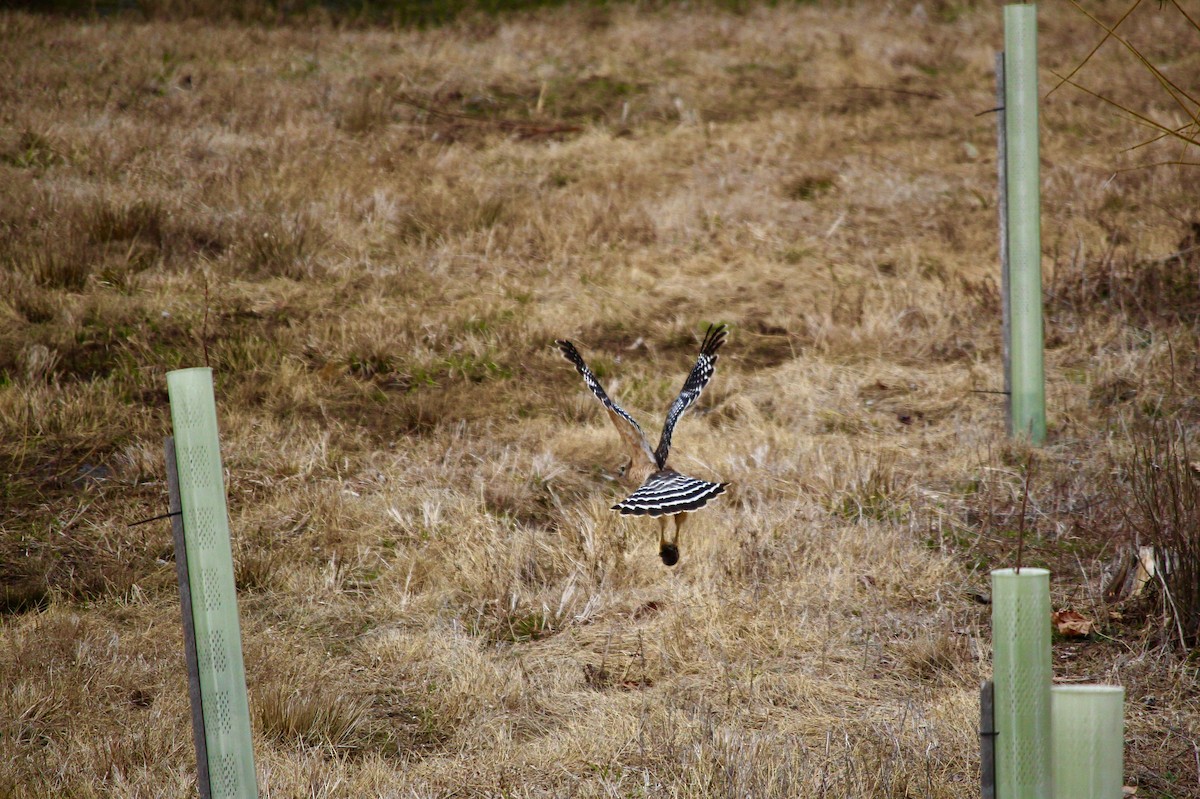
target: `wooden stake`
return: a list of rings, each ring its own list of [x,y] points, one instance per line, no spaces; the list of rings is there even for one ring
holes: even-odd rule
[[[1002,350],[1006,421],[1008,435],[1012,437],[1012,375],[1011,352],[1011,308],[1008,246],[1006,138],[1005,95],[1005,56],[1002,50],[995,57],[997,115],[997,157],[998,191],[999,251],[1001,273],[1002,327]]]
[[[991,680],[982,683],[980,691],[980,727],[979,731],[981,754],[981,799],[996,799],[995,750],[996,736],[994,706],[994,686]]]
[[[211,799],[208,756],[202,709],[194,619],[178,477],[173,437],[166,437],[165,442],[166,467],[169,496],[169,513],[172,523],[177,576],[180,589],[185,660],[188,676],[189,697],[192,714],[193,737],[197,755],[197,782],[201,799]]]

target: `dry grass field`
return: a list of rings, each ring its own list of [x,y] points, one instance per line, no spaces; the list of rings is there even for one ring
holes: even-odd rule
[[[1122,547],[1155,531],[1142,497],[1164,438],[1184,447],[1200,418],[1198,168],[1136,165],[1197,156],[1166,140],[1128,151],[1154,134],[1085,92],[1064,86],[1041,107],[1049,442],[1034,453],[1004,432],[997,278],[993,55],[1003,42],[998,2],[571,5],[421,28],[341,22],[331,14],[246,21],[163,8],[146,16],[0,14],[0,797],[187,797],[196,781],[169,524],[129,525],[165,511],[166,371],[209,363],[215,374],[260,787],[263,797],[969,797],[977,794],[977,685],[990,674],[988,569],[1012,564],[1022,527],[1026,564],[1051,567],[1053,602],[1095,621],[1090,638],[1054,641],[1055,679],[1121,682],[1127,689],[1127,779],[1142,797],[1200,796],[1200,697],[1192,632],[1174,623],[1161,592],[1108,602],[1102,573]],[[710,321],[731,325],[714,382],[675,432],[675,467],[732,486],[685,529],[679,566],[659,562],[655,523],[613,515],[622,451],[606,417],[552,341],[571,337],[615,395],[654,435]],[[1189,121],[1148,73],[1111,42],[1075,76],[1083,85],[1176,127]],[[1124,25],[1153,62],[1196,90],[1200,36],[1171,4],[1144,3]],[[1042,94],[1098,44],[1102,31],[1068,2],[1041,8]],[[1088,3],[1110,22],[1129,4]]]

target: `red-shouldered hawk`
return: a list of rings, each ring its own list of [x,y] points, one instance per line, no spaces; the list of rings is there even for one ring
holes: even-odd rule
[[[665,565],[672,566],[679,560],[679,535],[687,514],[703,507],[714,497],[724,492],[727,483],[715,483],[684,475],[668,467],[668,458],[673,430],[680,417],[696,400],[713,375],[718,351],[727,336],[726,325],[709,326],[698,357],[679,394],[668,410],[658,446],[652,451],[645,435],[636,421],[610,398],[570,341],[555,340],[564,356],[572,362],[593,394],[600,400],[629,451],[630,461],[624,472],[625,479],[639,488],[611,508],[625,515],[648,515],[660,519],[660,557]],[[674,519],[674,536],[668,541],[666,533],[668,515]]]

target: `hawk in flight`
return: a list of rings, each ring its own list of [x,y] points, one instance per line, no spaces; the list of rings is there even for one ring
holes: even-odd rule
[[[658,445],[653,451],[639,424],[609,397],[572,343],[566,340],[555,340],[562,353],[575,367],[592,393],[604,406],[628,451],[630,460],[623,473],[626,480],[639,488],[611,508],[625,515],[648,515],[660,519],[660,557],[665,565],[672,566],[679,560],[679,535],[688,513],[702,508],[714,497],[724,492],[727,483],[715,483],[684,475],[669,467],[668,458],[673,430],[680,417],[697,399],[713,375],[719,349],[725,341],[728,329],[722,324],[709,326],[698,357],[680,392],[668,410]],[[670,540],[666,536],[668,515],[674,519],[674,535]]]

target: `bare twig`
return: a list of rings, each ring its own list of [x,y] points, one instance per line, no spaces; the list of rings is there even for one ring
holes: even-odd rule
[[[140,520],[129,524],[126,526],[130,528],[142,525],[156,521],[181,515],[182,511],[175,511]]]
[[[1179,4],[1178,0],[1171,0],[1172,3],[1182,16],[1198,31],[1200,31],[1200,23],[1187,14],[1183,7]]]
[[[1114,34],[1112,31],[1108,31],[1098,44],[1096,44],[1084,59],[1064,78],[1049,91],[1045,97],[1048,98],[1078,72]],[[1136,0],[1125,12],[1121,17],[1113,26],[1113,31],[1122,24],[1125,20],[1140,4],[1143,0]]]
[[[1125,171],[1163,165],[1182,166],[1195,166],[1200,165],[1185,158],[1187,147],[1200,147],[1200,101],[1187,90],[1157,67],[1126,37],[1116,31],[1141,4],[1143,0],[1134,0],[1117,21],[1110,26],[1085,8],[1079,0],[1068,0],[1076,9],[1104,31],[1105,35],[1078,65],[1064,76],[1053,73],[1059,80],[1047,97],[1063,85],[1068,84],[1126,113],[1137,122],[1155,130],[1158,134],[1125,150],[1137,149],[1168,138],[1178,140],[1183,146],[1178,158],[1118,170]],[[1183,125],[1168,126],[1081,85],[1073,78],[1109,39],[1114,39],[1131,54],[1154,79],[1183,113],[1188,122]],[[1171,4],[1192,27],[1200,33],[1200,24],[1185,12],[1177,0],[1170,0]],[[1160,6],[1164,6],[1166,0],[1160,0]]]
[[[1178,608],[1175,603],[1163,573],[1163,569],[1160,564],[1158,568],[1155,569],[1155,573],[1160,583],[1166,598],[1171,607],[1173,619],[1175,623],[1176,632],[1179,638],[1182,652],[1188,652],[1189,650],[1183,629]]]
[[[1033,453],[1031,449],[1027,460],[1021,509],[1019,521],[1018,538],[1018,544],[1015,573],[1019,574],[1022,565],[1026,519],[1026,512],[1029,493],[1029,489],[1033,467]]]
[[[1200,161],[1196,162],[1177,160],[1165,160],[1145,164],[1141,164],[1133,167],[1125,167],[1115,170],[1118,173],[1128,172],[1162,166],[1185,166],[1200,167]]]
[[[1120,152],[1130,152],[1150,145],[1167,138],[1169,134],[1161,133],[1153,137],[1137,144],[1125,148]],[[1184,135],[1188,129],[1196,126],[1196,122],[1189,122],[1189,123],[1175,127],[1173,132],[1177,135]]]
[[[1200,106],[1200,101],[1198,101],[1164,74],[1156,67],[1133,45],[1128,40],[1116,34],[1115,27],[1111,28],[1089,12],[1076,0],[1069,0],[1077,9],[1102,28],[1110,35],[1119,42],[1151,73],[1187,116],[1198,122],[1200,118],[1195,110],[1191,109],[1181,100],[1180,96],[1189,101],[1195,106]]]
[[[1150,259],[1145,259],[1142,263],[1147,265],[1152,264],[1164,264],[1174,260],[1193,253],[1200,252],[1200,244],[1195,246],[1184,248],[1158,258]]]
[[[1190,145],[1200,146],[1200,139],[1194,138],[1166,126],[1081,85],[1073,80],[1061,78],[1066,82],[1083,92],[1104,102],[1130,115],[1143,124],[1162,133],[1166,137],[1174,137]],[[1061,77],[1057,73],[1051,72],[1057,77]]]
[[[796,87],[804,91],[827,92],[852,91],[868,91],[898,94],[917,97],[925,99],[936,100],[942,99],[942,95],[936,92],[919,91],[897,87],[862,85],[853,84],[839,87],[824,87],[804,86]]]
[[[205,366],[210,367],[210,363],[208,343],[208,324],[210,309],[210,287],[207,273],[204,274],[204,314],[202,326],[202,344]]]

